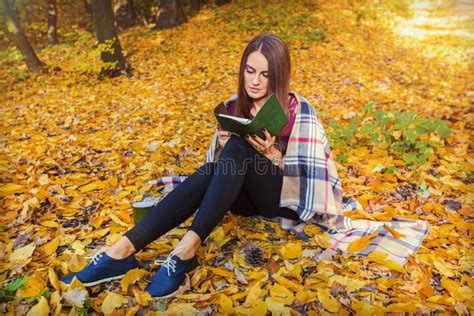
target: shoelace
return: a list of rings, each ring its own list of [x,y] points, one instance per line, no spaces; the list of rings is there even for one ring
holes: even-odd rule
[[[99,261],[103,256],[103,252],[99,252],[92,258],[92,262],[94,265],[98,265],[97,264]]]
[[[169,255],[165,260],[161,260],[159,259],[155,260],[155,263],[159,265],[161,264],[162,266],[163,267],[167,269],[168,276],[170,276],[170,270],[173,270],[171,271],[176,272],[176,265],[177,261],[171,258],[175,255],[176,255],[181,252],[184,248],[184,246],[181,246],[172,251]]]

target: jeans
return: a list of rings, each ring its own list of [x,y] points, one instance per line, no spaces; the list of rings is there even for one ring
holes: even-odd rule
[[[189,229],[198,234],[203,242],[229,210],[235,214],[245,216],[259,215],[267,217],[283,217],[298,220],[296,212],[279,206],[283,175],[283,171],[271,163],[271,161],[259,153],[246,141],[239,137],[232,135],[223,148],[217,161],[204,164],[167,195],[138,223],[124,235],[132,242],[137,252],[147,245],[183,222],[196,212],[193,222]]]

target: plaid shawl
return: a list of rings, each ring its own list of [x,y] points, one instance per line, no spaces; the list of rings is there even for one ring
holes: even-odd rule
[[[395,219],[390,222],[383,222],[364,220],[353,220],[343,215],[344,212],[362,208],[357,201],[343,198],[341,182],[338,176],[335,164],[324,129],[314,109],[307,100],[292,91],[298,102],[296,118],[288,143],[285,161],[283,182],[281,193],[280,206],[294,210],[299,215],[300,221],[294,221],[289,219],[279,218],[281,228],[295,232],[298,237],[307,241],[310,237],[304,233],[304,227],[308,224],[317,225],[330,235],[332,247],[345,252],[351,242],[378,231],[378,236],[372,239],[370,245],[355,255],[366,256],[371,252],[376,251],[388,253],[387,259],[396,261],[402,264],[406,263],[408,256],[416,253],[428,231],[428,226],[426,221],[402,219]],[[149,182],[156,185],[164,185],[163,193],[169,192],[183,181],[187,176],[170,176]],[[206,162],[214,162],[217,158],[217,130],[214,135],[206,156]],[[403,235],[403,238],[396,238],[387,230],[387,226]],[[226,108],[236,99],[236,94],[226,102]]]

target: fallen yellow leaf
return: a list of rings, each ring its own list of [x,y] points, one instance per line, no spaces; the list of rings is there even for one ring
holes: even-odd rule
[[[340,305],[332,295],[330,294],[328,289],[318,289],[317,294],[320,301],[324,308],[330,312],[334,313],[339,311],[340,307]]]
[[[257,299],[259,298],[261,291],[260,286],[261,286],[260,282],[256,282],[250,289],[250,290],[243,305],[245,307],[249,307],[253,304],[254,304]]]
[[[48,220],[50,221],[44,221],[40,222],[40,226],[41,225],[45,227],[52,228],[58,228],[59,226],[59,225],[56,221],[52,220]]]
[[[56,253],[56,251],[59,246],[59,239],[57,238],[55,238],[50,241],[40,246],[38,249],[40,251],[43,256],[49,256]]]
[[[61,287],[59,279],[55,271],[50,267],[49,266],[48,273],[48,277],[51,284],[57,291],[60,291],[61,289]]]
[[[453,269],[451,269],[445,261],[437,256],[432,256],[433,265],[434,265],[439,272],[443,275],[447,277],[454,277],[455,275],[455,273]]]
[[[362,238],[353,241],[349,244],[346,250],[351,253],[359,253],[370,245],[371,240],[379,235],[378,232],[376,232],[369,235],[361,237]]]
[[[407,237],[403,234],[399,233],[394,229],[389,226],[390,225],[385,225],[386,230],[390,233],[391,233],[394,238],[397,239]]]
[[[129,225],[130,224],[126,223],[123,221],[116,215],[112,213],[112,214],[109,215],[112,220],[116,223],[124,227],[128,227]]]
[[[10,262],[17,261],[21,261],[30,258],[34,251],[36,247],[34,243],[31,243],[23,247],[19,248],[15,250],[10,254],[9,259]]]
[[[0,186],[0,195],[2,195],[2,196],[14,193],[22,192],[24,189],[25,188],[21,185],[20,185],[13,183],[7,183],[9,184],[1,185]]]
[[[318,245],[324,249],[331,247],[330,235],[326,232],[322,234],[318,234],[314,236],[314,239],[317,245]]]
[[[459,290],[461,286],[456,282],[443,276],[441,279],[441,284],[456,300],[461,302],[464,301],[464,297],[460,294]]]
[[[286,243],[281,249],[281,254],[284,259],[293,259],[300,258],[302,254],[302,247],[301,243]]]
[[[224,278],[232,280],[235,276],[234,272],[225,269],[219,268],[212,268],[209,270],[213,272],[212,273],[216,275],[223,276]]]
[[[95,181],[93,182],[88,184],[80,187],[79,190],[83,193],[95,190],[100,189],[106,188],[108,186],[107,182],[103,181]]]
[[[136,268],[127,272],[123,278],[121,280],[121,286],[123,293],[127,293],[129,286],[136,283],[139,280],[148,273],[148,272],[142,269]]]
[[[111,292],[109,292],[107,296],[104,300],[101,307],[101,311],[106,315],[108,315],[112,314],[115,309],[119,307],[128,302],[127,298],[121,295]]]
[[[148,306],[149,302],[153,300],[153,298],[150,294],[149,292],[140,290],[140,289],[135,286],[132,291],[133,295],[134,296],[137,303],[141,306]]]
[[[45,185],[49,183],[49,178],[47,174],[42,174],[39,179],[38,181],[40,185]]]
[[[220,311],[223,313],[227,314],[231,314],[234,312],[233,303],[231,299],[224,294],[220,294],[218,301],[218,303],[220,306]]]
[[[292,315],[291,312],[291,308],[287,307],[286,307],[282,304],[269,297],[268,296],[265,300],[265,304],[266,304],[268,309],[272,314],[273,315],[277,315],[281,316]]]
[[[384,253],[375,251],[368,254],[367,259],[370,261],[376,262],[380,264],[390,268],[398,272],[405,274],[406,272],[405,268],[399,263],[395,261],[391,260],[387,260],[388,254],[389,253]]]
[[[42,295],[39,299],[38,303],[35,305],[28,311],[27,316],[48,316],[50,311],[49,305],[45,297],[43,296]]]
[[[51,294],[49,303],[51,310],[51,314],[54,315],[59,315],[60,312],[62,308],[61,299],[61,295],[59,291],[55,291]]]
[[[234,309],[236,314],[239,315],[266,315],[268,310],[267,307],[266,303],[264,302],[260,299],[258,299],[250,308],[246,308],[242,306],[238,306]]]
[[[292,281],[281,276],[274,276],[273,278],[281,285],[292,290],[292,291],[297,292],[303,290],[304,288],[302,284],[295,282]]]
[[[317,292],[316,292],[309,290],[301,290],[303,291],[298,291],[295,296],[296,299],[302,304],[306,304],[314,300],[317,296]]]
[[[304,233],[309,236],[312,237],[317,234],[319,234],[321,233],[321,229],[317,226],[313,225],[306,225],[304,228]]]
[[[294,300],[294,294],[285,287],[277,283],[278,284],[271,285],[267,288],[269,289],[271,298],[276,302],[286,305],[292,305],[292,304]]]
[[[37,272],[33,274],[28,276],[25,283],[23,285],[17,292],[16,295],[19,298],[24,299],[39,296],[43,291],[46,287],[46,282],[43,278],[39,272]]]

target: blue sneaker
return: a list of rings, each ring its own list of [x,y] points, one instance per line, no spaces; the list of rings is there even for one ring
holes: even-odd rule
[[[96,254],[90,263],[82,270],[76,273],[71,274],[62,278],[61,281],[68,285],[72,282],[73,278],[76,277],[85,286],[93,286],[102,283],[122,278],[129,270],[139,267],[134,255],[131,255],[123,259],[116,259],[109,257],[105,252],[101,252]]]
[[[189,278],[187,273],[195,269],[199,264],[197,256],[187,260],[181,260],[177,255],[183,248],[181,247],[174,250],[163,263],[159,270],[145,289],[145,291],[149,292],[153,298],[167,298],[175,295],[189,287]],[[186,278],[186,287],[181,287]]]

